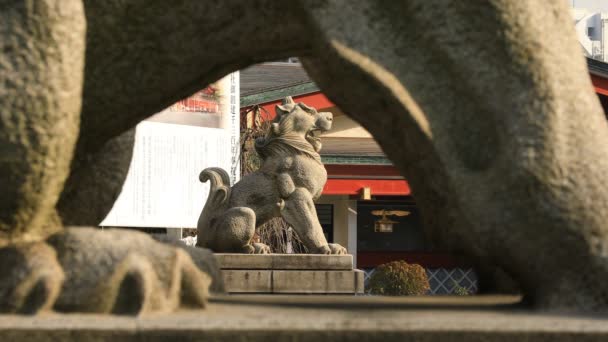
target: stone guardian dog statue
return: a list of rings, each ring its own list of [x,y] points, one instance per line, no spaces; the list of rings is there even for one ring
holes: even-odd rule
[[[246,176],[231,188],[228,174],[222,168],[208,168],[202,171],[199,178],[202,182],[211,181],[209,196],[198,222],[198,246],[209,248],[216,252],[249,253],[270,253],[270,248],[264,244],[251,242],[256,228],[272,218],[281,216],[292,226],[311,253],[318,254],[346,254],[346,249],[338,244],[328,244],[324,235],[315,210],[314,201],[320,196],[327,179],[327,174],[319,155],[321,144],[320,139],[314,134],[331,129],[333,117],[330,112],[318,112],[302,103],[295,103],[291,97],[286,97],[282,104],[276,107],[276,116],[266,136],[256,140],[255,149],[263,161],[260,169]]]

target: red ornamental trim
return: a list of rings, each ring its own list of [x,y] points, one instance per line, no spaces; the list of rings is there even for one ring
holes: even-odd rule
[[[320,111],[324,109],[336,106],[320,92],[315,92],[311,93],[297,96],[293,96],[293,100],[298,103],[301,102]],[[263,113],[262,114],[263,119],[272,120],[275,116],[275,106],[280,105],[282,100],[278,100],[261,104],[260,105]]]
[[[389,180],[367,179],[329,179],[325,185],[322,194],[325,195],[359,195],[363,188],[369,187],[372,195],[384,195],[405,196],[411,194],[411,190],[408,183],[404,180]]]
[[[591,74],[591,80],[596,92],[597,93],[603,95],[608,96],[608,79],[598,76]]]

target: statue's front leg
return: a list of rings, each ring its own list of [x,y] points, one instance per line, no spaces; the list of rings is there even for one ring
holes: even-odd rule
[[[82,228],[64,229],[56,210],[56,205],[70,168],[74,147],[79,133],[83,80],[86,26],[82,2],[75,0],[42,0],[31,2],[11,1],[0,10],[0,84],[2,114],[0,120],[0,238],[0,312],[34,313],[53,308],[66,311],[137,313],[156,311],[170,311],[180,306],[203,306],[206,299],[210,278],[198,269],[186,252],[176,247],[159,243],[140,233],[129,231],[111,232]],[[84,206],[94,207],[85,195],[85,200],[72,206],[62,206],[64,218],[88,215],[72,215]]]
[[[318,219],[312,196],[305,188],[296,188],[285,201],[285,205],[282,211],[282,216],[294,229],[304,244],[312,254],[345,254],[346,250],[341,246],[337,244],[328,244]]]
[[[60,221],[51,219],[55,213],[54,208],[68,173],[79,129],[83,76],[86,26],[84,11],[81,1],[63,1],[43,0],[32,2],[10,2],[2,7],[0,14],[0,106],[2,110],[0,117],[0,198],[0,246],[17,243],[39,241],[61,229]]]
[[[68,173],[78,133],[83,77],[86,27],[84,10],[81,1],[40,0],[33,2],[14,1],[3,4],[0,13],[0,105],[2,111],[0,118],[0,230],[0,312],[34,313],[51,308],[61,288],[64,275],[52,248],[43,242],[46,237],[63,229],[54,208]]]

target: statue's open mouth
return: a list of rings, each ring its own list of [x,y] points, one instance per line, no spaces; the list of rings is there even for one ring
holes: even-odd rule
[[[320,135],[322,130],[319,128],[314,128],[310,130],[309,130],[306,135],[306,140],[314,146],[315,144],[320,143]]]

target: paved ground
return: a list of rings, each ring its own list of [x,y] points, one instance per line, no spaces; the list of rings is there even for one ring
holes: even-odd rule
[[[137,318],[80,314],[47,314],[33,317],[23,316],[0,316],[0,341],[224,341],[415,341],[608,341],[608,316],[573,316],[533,312],[517,306],[518,297],[442,297],[406,298],[315,296],[231,296],[214,298],[206,310],[186,311],[170,314],[156,314]]]

